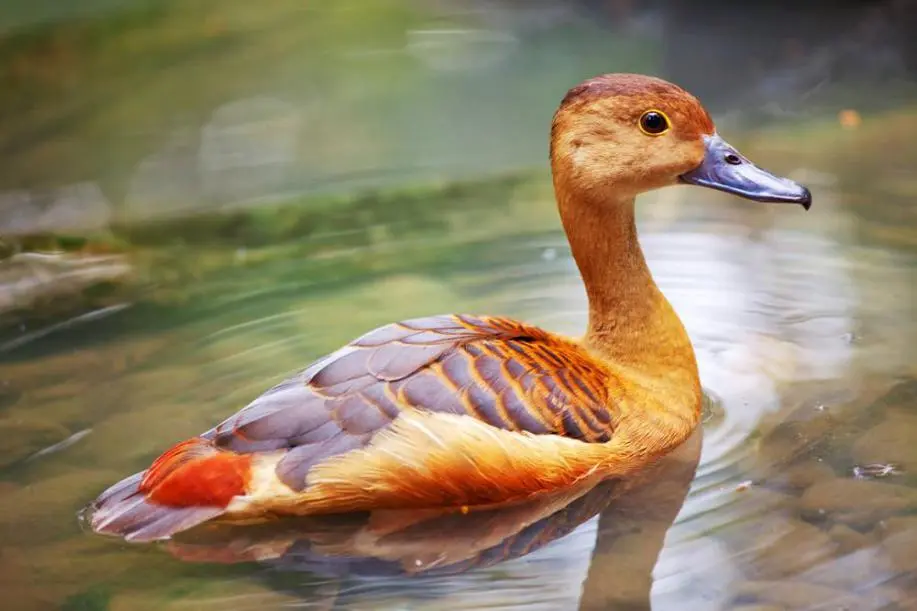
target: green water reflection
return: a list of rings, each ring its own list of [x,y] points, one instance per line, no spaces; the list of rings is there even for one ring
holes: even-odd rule
[[[619,69],[647,71],[654,67],[657,44],[627,31],[612,33],[583,19],[529,30],[516,24],[509,13],[431,6],[399,0],[353,0],[331,3],[274,2],[269,8],[242,2],[137,1],[84,17],[23,27],[0,43],[0,84],[6,93],[0,103],[0,188],[59,187],[90,181],[99,191],[71,197],[109,200],[118,216],[147,216],[300,189],[335,188],[446,176],[465,176],[502,167],[524,167],[544,162],[543,132],[561,92],[584,74]]]

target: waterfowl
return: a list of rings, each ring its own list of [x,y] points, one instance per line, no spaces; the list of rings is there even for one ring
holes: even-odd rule
[[[91,529],[135,541],[162,539],[211,519],[256,520],[278,515],[301,515],[385,509],[478,508],[516,503],[594,478],[627,477],[674,449],[690,435],[700,419],[701,391],[695,355],[685,328],[653,279],[637,239],[633,201],[640,193],[680,183],[718,189],[755,201],[812,204],[807,188],[755,166],[716,133],[713,121],[697,99],[674,84],[648,76],[613,73],[588,80],[569,90],[556,111],[551,129],[550,160],[559,213],[590,302],[588,328],[582,338],[569,338],[505,317],[452,314],[403,321],[374,329],[272,388],[217,426],[164,452],[149,468],[110,487],[88,509]]]
[[[373,573],[389,575],[408,575],[454,573],[496,564],[528,554],[569,533],[607,507],[620,488],[620,480],[603,480],[535,496],[525,502],[465,512],[426,510],[388,510],[351,514],[345,519],[335,515],[308,516],[248,525],[214,524],[174,537],[165,548],[174,556],[188,562],[236,563],[257,561],[278,567],[285,567],[322,573],[345,562],[350,565],[346,574]]]
[[[614,556],[615,543],[622,535],[627,540],[637,531],[641,532],[643,559],[652,562],[632,562],[611,572],[619,578],[628,572],[631,586],[639,581],[647,581],[667,530],[681,508],[694,477],[702,444],[702,429],[698,429],[675,450],[632,478],[589,481],[533,497],[523,502],[466,511],[443,510],[382,510],[350,514],[345,518],[335,515],[308,516],[248,525],[212,523],[175,536],[164,548],[175,557],[188,562],[231,563],[260,562],[281,570],[307,570],[316,574],[385,576],[457,573],[493,565],[529,554],[570,533],[598,514],[602,523],[593,556]],[[608,586],[611,574],[597,570],[597,582]],[[633,593],[633,586],[606,590],[617,593]]]

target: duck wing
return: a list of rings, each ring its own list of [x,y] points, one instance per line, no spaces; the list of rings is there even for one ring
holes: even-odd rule
[[[367,446],[377,434],[388,429],[399,416],[416,410],[469,417],[501,430],[541,435],[552,434],[587,442],[608,442],[614,430],[607,389],[608,375],[603,366],[578,344],[538,328],[508,318],[442,315],[394,323],[371,331],[260,396],[247,407],[203,435],[219,447],[239,453],[289,449],[276,468],[281,481],[296,491],[303,489],[309,469],[333,456]]]
[[[399,322],[371,331],[261,395],[245,408],[201,436],[177,444],[155,460],[151,467],[108,488],[86,510],[92,530],[140,542],[164,538],[218,516],[247,518],[272,513],[307,514],[390,508],[418,508],[501,505],[579,482],[596,473],[607,454],[616,423],[609,391],[611,376],[604,365],[574,341],[507,318],[442,315]]]

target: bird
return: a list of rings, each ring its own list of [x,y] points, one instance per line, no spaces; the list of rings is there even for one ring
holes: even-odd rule
[[[550,132],[549,158],[558,213],[588,297],[588,324],[582,337],[568,337],[504,316],[445,314],[405,320],[371,330],[272,388],[210,430],[174,445],[154,460],[148,468],[111,486],[85,508],[84,517],[93,531],[135,542],[163,540],[208,521],[254,522],[284,517],[397,509],[450,509],[464,512],[520,503],[590,480],[633,476],[679,446],[700,423],[702,393],[695,353],[683,323],[653,279],[636,234],[635,201],[639,194],[674,185],[693,185],[723,191],[752,201],[812,206],[809,189],[757,166],[722,138],[700,101],[681,87],[654,76],[619,73],[593,77],[569,89],[554,114]]]
[[[466,512],[427,510],[381,510],[346,515],[318,515],[244,525],[214,523],[170,540],[164,549],[181,561],[229,564],[259,562],[280,570],[309,571],[319,575],[376,577],[457,574],[491,566],[530,554],[569,534],[591,518],[601,516],[594,556],[616,556],[608,553],[622,537],[632,544],[632,535],[638,530],[648,549],[655,549],[656,554],[640,555],[649,562],[633,563],[616,574],[650,583],[649,576],[665,534],[684,503],[700,457],[703,432],[699,427],[683,444],[637,476],[624,480],[608,479],[565,488],[520,503]],[[606,594],[611,573],[598,571],[601,589]],[[633,594],[633,588],[618,588],[613,591]]]

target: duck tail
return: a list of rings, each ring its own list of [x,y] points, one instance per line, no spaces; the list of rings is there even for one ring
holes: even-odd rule
[[[156,459],[149,469],[118,482],[100,495],[86,510],[89,526],[96,533],[123,537],[127,541],[143,542],[166,538],[223,514],[234,497],[245,494],[251,471],[251,455],[239,454],[217,448],[207,439],[195,438],[176,445]]]

